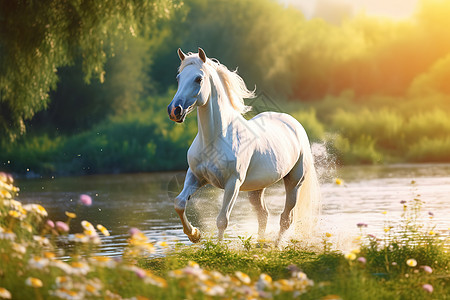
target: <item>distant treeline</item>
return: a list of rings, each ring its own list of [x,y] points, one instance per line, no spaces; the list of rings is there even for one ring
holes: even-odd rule
[[[342,163],[357,163],[450,161],[450,38],[450,2],[434,0],[421,1],[414,18],[402,21],[392,21],[360,15],[342,20],[341,24],[331,24],[321,19],[307,19],[295,8],[285,8],[271,0],[232,0],[226,1],[186,0],[180,8],[175,10],[171,19],[159,21],[150,38],[130,38],[125,49],[116,44],[115,55],[106,61],[105,82],[84,83],[81,63],[59,69],[60,80],[47,110],[38,114],[27,124],[28,133],[13,144],[3,141],[0,156],[1,167],[20,173],[29,169],[39,173],[104,173],[184,169],[186,165],[186,151],[197,130],[194,113],[182,127],[172,123],[167,118],[166,107],[175,91],[178,60],[176,50],[179,46],[186,52],[202,47],[210,57],[216,57],[231,69],[239,67],[239,72],[250,88],[256,85],[257,93],[269,94],[280,109],[296,116],[316,140],[327,140],[330,149]]]

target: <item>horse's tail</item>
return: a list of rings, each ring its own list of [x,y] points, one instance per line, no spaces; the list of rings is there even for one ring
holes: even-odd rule
[[[304,180],[298,193],[297,202],[293,210],[293,225],[296,233],[301,235],[301,237],[310,236],[314,230],[317,224],[321,210],[321,200],[320,187],[314,163],[314,159],[306,132],[300,139],[301,144],[303,151],[302,157],[303,161]]]

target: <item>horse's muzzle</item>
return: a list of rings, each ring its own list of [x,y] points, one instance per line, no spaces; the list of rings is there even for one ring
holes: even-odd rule
[[[184,121],[186,114],[181,105],[175,106],[168,105],[168,110],[169,118],[173,121],[178,123],[182,123]]]

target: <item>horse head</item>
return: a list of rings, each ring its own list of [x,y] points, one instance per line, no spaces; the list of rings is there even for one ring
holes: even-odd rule
[[[198,106],[202,106],[206,104],[210,96],[211,91],[210,82],[207,77],[207,73],[204,65],[208,63],[206,55],[203,49],[198,48],[198,54],[193,54],[189,53],[189,55],[184,54],[182,50],[178,48],[178,55],[181,61],[179,72],[177,76],[178,86],[177,92],[168,107],[168,113],[171,120],[181,124],[188,114]]]

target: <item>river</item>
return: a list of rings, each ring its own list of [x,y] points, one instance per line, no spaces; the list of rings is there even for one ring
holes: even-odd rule
[[[130,228],[135,227],[141,230],[155,243],[164,241],[171,245],[176,243],[191,244],[183,233],[181,224],[174,210],[171,198],[181,187],[184,173],[150,173],[31,179],[19,179],[16,183],[21,189],[19,200],[25,203],[39,203],[47,209],[52,220],[66,220],[65,211],[77,212],[78,218],[72,221],[71,232],[81,232],[80,220],[87,220],[94,224],[102,224],[111,232],[111,237],[103,237],[99,252],[109,256],[118,256],[122,253]],[[338,168],[326,176],[321,185],[322,201],[322,212],[318,237],[327,232],[341,240],[358,235],[357,223],[366,223],[365,232],[382,236],[385,224],[395,225],[403,211],[401,200],[412,201],[419,199],[423,201],[422,218],[432,226],[436,225],[435,232],[447,231],[450,226],[450,164],[418,164],[413,165],[351,166]],[[199,226],[206,236],[214,237],[216,233],[215,219],[221,206],[222,191],[206,186],[192,198],[188,206],[188,217],[195,226]],[[256,216],[247,198],[247,194],[242,191],[232,212],[229,226],[226,232],[229,239],[237,239],[237,236],[256,236],[257,228]],[[280,182],[266,191],[266,202],[271,215],[269,219],[268,232],[274,234],[278,229],[279,216],[284,206],[284,187]],[[86,207],[78,204],[79,194],[89,194],[93,200],[92,206]],[[163,247],[158,247],[156,255],[165,253]],[[429,212],[433,213],[433,219],[429,220]],[[338,178],[341,184],[337,184],[334,178]]]

